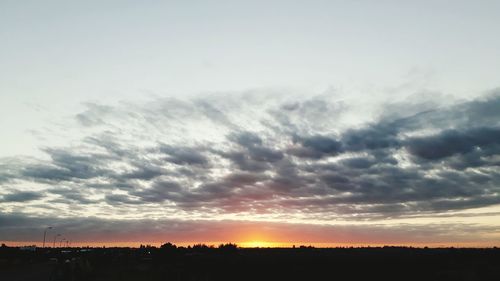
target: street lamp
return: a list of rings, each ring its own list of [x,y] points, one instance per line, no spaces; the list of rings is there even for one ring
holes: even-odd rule
[[[48,230],[54,228],[50,226],[48,227],[46,227],[44,231],[43,244],[43,248],[45,248],[46,235],[47,231]]]
[[[53,244],[53,248],[55,248],[56,238],[62,235],[60,234],[58,234],[54,236]]]
[[[66,241],[66,238],[62,238],[60,241],[60,245],[59,243],[60,246],[59,247],[63,246],[62,245],[62,243],[65,239]]]

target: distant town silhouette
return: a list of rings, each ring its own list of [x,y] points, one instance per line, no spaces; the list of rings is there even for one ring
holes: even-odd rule
[[[291,248],[241,248],[232,243],[222,244],[215,246],[200,244],[189,246],[177,246],[172,243],[165,243],[159,247],[144,245],[137,248],[100,247],[102,248],[78,247],[38,248],[34,246],[22,247],[9,247],[4,244],[0,247],[0,280],[44,280],[53,281],[108,280],[300,280],[495,280],[500,280],[500,250],[496,248],[421,248],[388,246],[384,247],[362,247],[317,248],[303,245]]]

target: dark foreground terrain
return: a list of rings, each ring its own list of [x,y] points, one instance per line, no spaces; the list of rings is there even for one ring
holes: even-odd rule
[[[303,247],[299,248],[277,248],[243,249],[230,245],[214,248],[199,245],[187,248],[167,244],[159,248],[150,247],[132,248],[86,248],[26,249],[7,247],[0,248],[0,280],[10,281],[21,280],[162,280],[455,280],[500,280],[500,249],[460,249],[456,248],[426,249],[393,247],[373,248],[344,248],[324,249]]]

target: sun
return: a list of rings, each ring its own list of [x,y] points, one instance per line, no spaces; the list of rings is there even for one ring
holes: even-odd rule
[[[241,248],[242,247],[249,248],[259,248],[274,247],[276,246],[275,243],[263,241],[249,241],[240,243]]]

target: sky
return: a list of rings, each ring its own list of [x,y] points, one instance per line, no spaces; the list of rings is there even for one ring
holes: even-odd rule
[[[158,245],[168,241],[180,244],[234,242],[244,246],[285,246],[307,244],[322,246],[383,245],[499,247],[500,243],[500,17],[500,1],[123,1],[1,1],[0,11],[0,241],[13,245],[42,243],[44,230],[49,226],[48,241],[58,234],[77,245]]]

